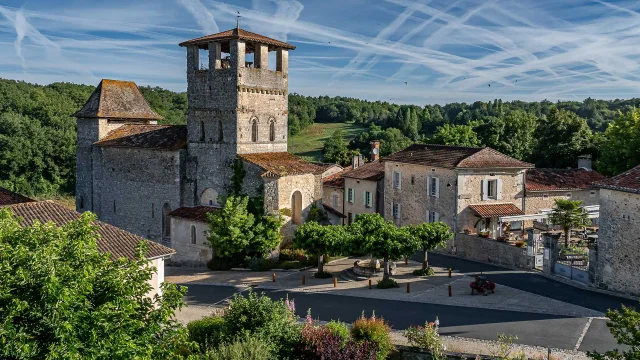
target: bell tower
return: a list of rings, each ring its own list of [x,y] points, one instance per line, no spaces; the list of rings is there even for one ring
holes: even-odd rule
[[[232,173],[230,166],[238,154],[277,152],[287,152],[288,123],[288,51],[294,50],[295,46],[238,28],[186,41],[179,45],[187,48],[188,114],[187,124],[188,132],[188,154],[184,194],[185,204],[197,204],[201,193],[211,188],[221,195],[227,194]],[[269,52],[275,52],[275,66],[269,64]]]

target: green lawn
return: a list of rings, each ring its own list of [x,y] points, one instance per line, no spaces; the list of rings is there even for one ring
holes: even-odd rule
[[[288,146],[289,152],[311,161],[322,161],[322,148],[324,143],[333,133],[336,129],[342,129],[344,137],[347,142],[354,138],[357,134],[365,129],[362,125],[353,123],[316,123],[295,136],[289,137]]]

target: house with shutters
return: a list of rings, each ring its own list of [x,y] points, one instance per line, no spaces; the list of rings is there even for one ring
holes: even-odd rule
[[[495,236],[498,231],[498,218],[502,216],[524,215],[524,191],[526,170],[535,166],[508,156],[488,147],[482,148],[449,146],[428,144],[415,144],[384,159],[384,217],[400,226],[428,222],[442,221],[449,225],[454,232],[461,232],[467,230],[471,233],[486,230]]]

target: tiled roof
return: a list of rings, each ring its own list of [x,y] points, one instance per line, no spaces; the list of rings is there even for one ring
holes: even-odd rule
[[[344,214],[330,206],[323,204],[324,209],[328,212],[333,214],[341,218],[346,218],[346,216]]]
[[[238,155],[241,159],[254,164],[262,168],[265,172],[262,176],[283,176],[309,174],[321,174],[324,170],[322,167],[309,162],[287,152],[274,152],[270,153],[264,153],[242,154]]]
[[[209,42],[215,42],[226,41],[236,39],[252,42],[270,45],[270,50],[277,48],[283,48],[293,50],[297,47],[290,44],[280,41],[258,34],[237,28],[236,28],[218,33],[197,38],[180,43],[179,46],[188,46],[190,45],[207,46]]]
[[[531,191],[577,190],[592,188],[593,182],[605,179],[603,175],[593,170],[587,170],[582,168],[566,169],[535,168],[526,171],[526,190]]]
[[[384,164],[379,161],[374,161],[365,164],[343,174],[343,177],[358,179],[362,180],[375,181],[381,180],[385,176],[384,169]]]
[[[610,189],[620,191],[640,194],[640,165],[614,177],[605,179],[594,183],[595,186],[602,188]]]
[[[511,203],[504,203],[502,204],[487,204],[469,205],[469,209],[470,208],[483,218],[497,217],[502,216],[509,216],[524,215],[524,212],[515,205]]]
[[[34,201],[34,200],[10,191],[1,187],[0,188],[0,206],[4,206],[9,205]]]
[[[442,145],[426,144],[414,144],[405,149],[384,158],[383,161],[387,161],[448,168],[532,168],[534,165],[512,158],[488,147],[484,148],[464,147]]]
[[[135,82],[103,79],[94,91],[83,107],[72,115],[79,118],[104,118],[127,119],[134,119],[157,120],[164,118],[153,111],[139,90]]]
[[[183,125],[124,125],[110,132],[102,139],[94,144],[99,146],[114,147],[141,148],[174,151],[185,147],[187,142],[187,128]]]
[[[105,253],[111,253],[113,258],[125,258],[134,259],[136,255],[136,248],[140,241],[146,241],[149,247],[146,257],[150,259],[167,256],[175,253],[175,250],[145,239],[141,237],[106,223],[96,221],[95,223],[98,227],[99,238],[97,244],[100,252]],[[28,226],[33,224],[36,220],[44,223],[51,222],[58,226],[62,226],[72,221],[79,219],[81,214],[56,203],[48,201],[40,201],[17,204],[9,206],[13,214],[23,219],[21,225]]]
[[[352,169],[352,165],[350,165],[346,167],[341,171],[325,177],[322,179],[323,183],[323,186],[331,187],[336,188],[340,188],[340,189],[344,188],[344,179],[342,175]]]
[[[169,213],[170,217],[178,218],[205,223],[207,220],[207,213],[219,210],[219,208],[208,206],[195,206],[191,207],[181,207],[176,209]]]

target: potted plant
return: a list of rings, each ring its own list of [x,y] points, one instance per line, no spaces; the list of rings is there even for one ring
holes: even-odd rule
[[[486,230],[483,230],[478,232],[478,236],[482,237],[483,238],[489,238],[490,232]]]
[[[462,231],[466,234],[470,234],[471,232],[472,231],[468,228],[466,228]]]

